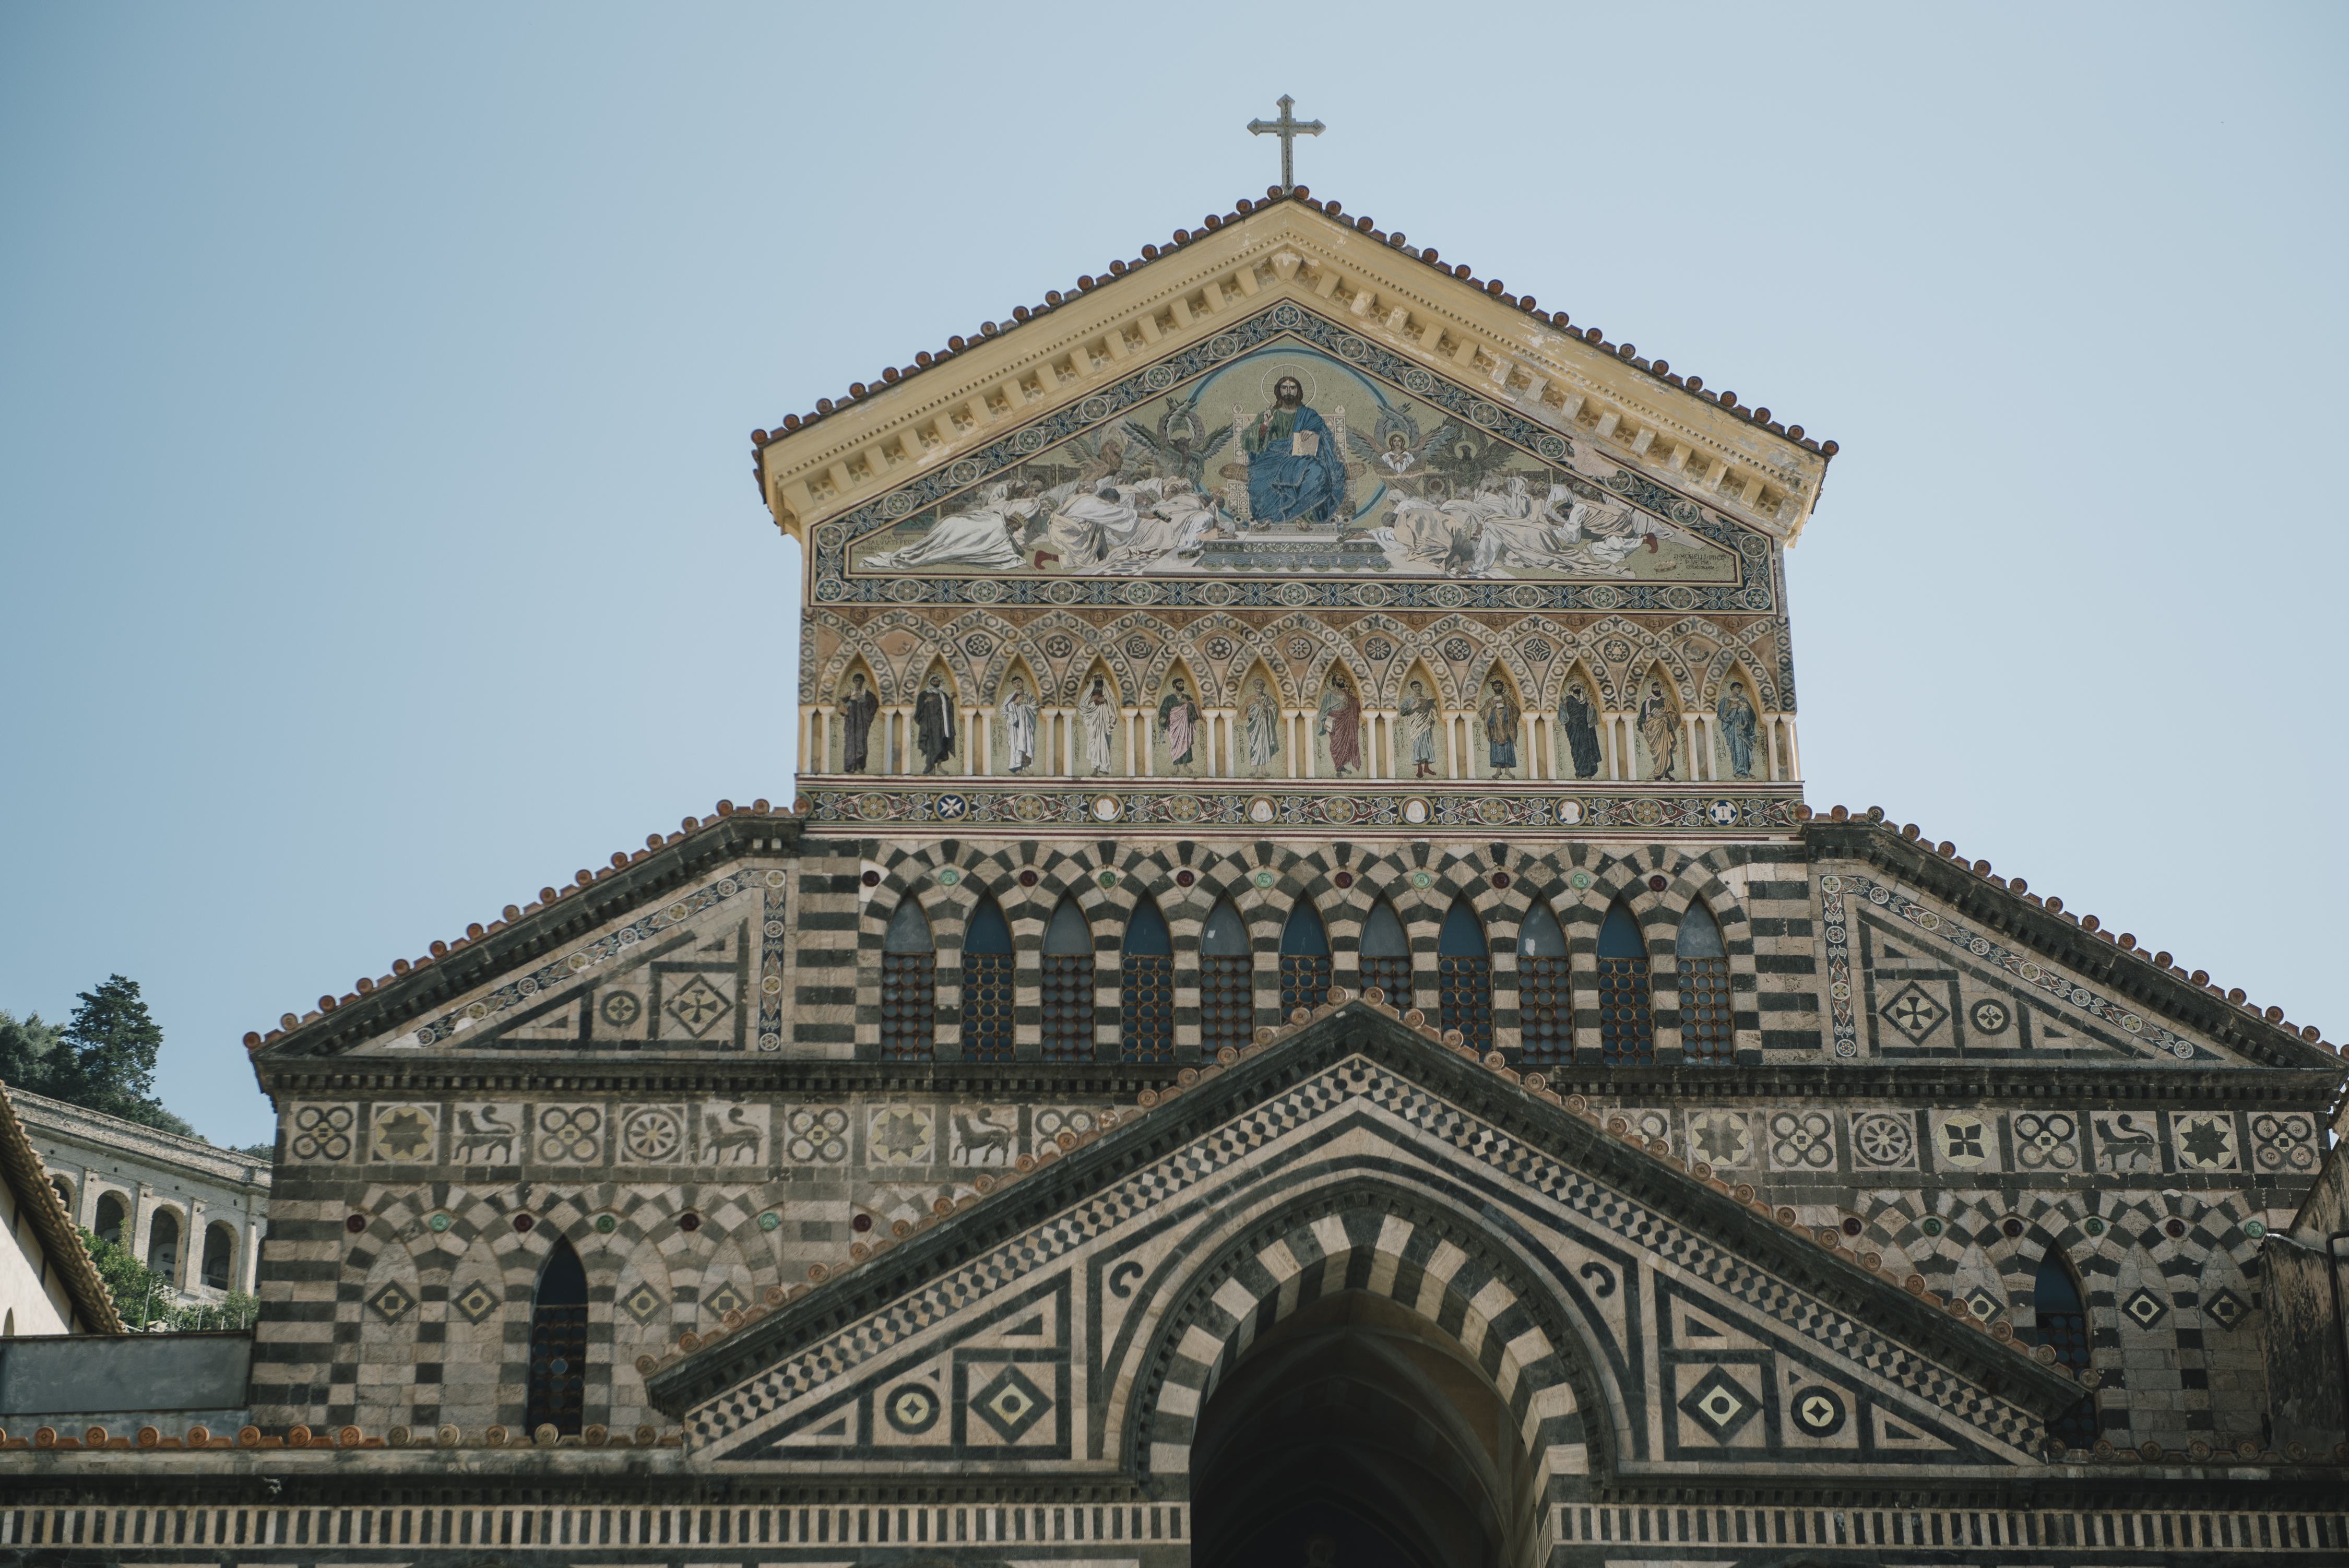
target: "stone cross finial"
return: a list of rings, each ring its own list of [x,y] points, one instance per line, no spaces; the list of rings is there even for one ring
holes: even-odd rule
[[[1298,121],[1293,116],[1294,98],[1285,94],[1277,102],[1281,114],[1278,120],[1254,119],[1247,128],[1253,135],[1276,134],[1280,138],[1282,164],[1281,189],[1285,191],[1294,189],[1293,166],[1293,141],[1297,135],[1319,135],[1327,129],[1321,121]]]

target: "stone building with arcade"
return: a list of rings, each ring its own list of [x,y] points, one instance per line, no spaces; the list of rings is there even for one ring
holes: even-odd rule
[[[2291,1238],[2327,1150],[2344,1066],[2318,1033],[1884,813],[1806,804],[1784,561],[1816,507],[1835,447],[1303,190],[1274,189],[756,434],[759,495],[802,564],[796,682],[796,787],[687,820],[247,1039],[280,1123],[244,1429],[8,1437],[0,1544],[126,1561],[638,1563],[1492,1564],[2344,1561],[2349,1544],[2336,1264]]]

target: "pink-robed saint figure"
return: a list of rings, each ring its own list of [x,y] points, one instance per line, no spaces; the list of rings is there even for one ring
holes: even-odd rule
[[[1324,695],[1320,707],[1320,727],[1326,736],[1333,769],[1341,775],[1361,766],[1361,702],[1341,676],[1331,676],[1332,689]]]

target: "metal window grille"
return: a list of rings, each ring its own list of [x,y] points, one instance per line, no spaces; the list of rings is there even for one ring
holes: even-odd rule
[[[1095,966],[1090,954],[1046,954],[1041,956],[1041,1057],[1048,1061],[1092,1061],[1094,1057]]]
[[[1122,1058],[1127,1062],[1157,1063],[1173,1061],[1174,1032],[1173,958],[1166,954],[1128,954],[1122,959],[1120,1008]]]
[[[1518,967],[1519,1009],[1522,1066],[1528,1067],[1562,1065],[1571,1060],[1572,1018],[1568,958],[1561,956],[1520,956]]]
[[[929,953],[884,954],[882,965],[880,1053],[884,1060],[925,1061],[932,1059],[935,1041],[936,1008],[935,954]]]
[[[525,1430],[533,1431],[550,1424],[563,1436],[583,1431],[586,1357],[586,1290],[583,1266],[567,1243],[560,1243],[543,1272],[534,1295],[526,1391]]]
[[[1200,1011],[1201,1047],[1204,1054],[1211,1057],[1223,1046],[1243,1047],[1252,1042],[1254,1026],[1253,957],[1246,954],[1202,954],[1200,976],[1201,1001]]]
[[[962,1057],[965,1061],[1008,1062],[1014,1059],[1014,956],[1009,954],[967,954],[963,957]]]
[[[1283,1020],[1297,1008],[1316,1009],[1326,1002],[1331,976],[1331,960],[1326,955],[1283,954],[1280,958]]]
[[[1441,1028],[1460,1030],[1464,1044],[1482,1051],[1491,1047],[1494,1037],[1490,958],[1480,956],[1440,956],[1438,962],[1439,1009]]]
[[[1685,1061],[1728,1064],[1733,1057],[1730,982],[1726,957],[1682,957],[1677,961],[1682,1041]]]
[[[1407,1010],[1413,1006],[1412,959],[1402,955],[1380,956],[1365,955],[1359,962],[1363,988],[1377,987],[1384,993],[1387,1004],[1399,1011]]]
[[[1646,957],[1620,958],[1601,957],[1598,962],[1601,1045],[1607,1065],[1653,1065],[1653,1033],[1649,961]]]

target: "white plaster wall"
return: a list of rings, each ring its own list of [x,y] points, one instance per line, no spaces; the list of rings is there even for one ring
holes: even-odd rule
[[[0,1327],[16,1336],[60,1335],[71,1332],[70,1315],[63,1304],[63,1284],[47,1267],[46,1256],[29,1216],[4,1183],[0,1183],[0,1211],[5,1211],[6,1240],[0,1243]]]

